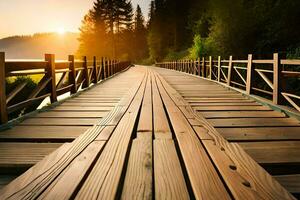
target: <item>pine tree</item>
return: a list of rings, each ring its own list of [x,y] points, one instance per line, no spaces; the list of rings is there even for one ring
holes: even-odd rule
[[[145,22],[141,9],[139,5],[137,5],[134,21],[134,38],[135,56],[136,60],[139,60],[146,57],[147,55],[147,32],[145,26]]]

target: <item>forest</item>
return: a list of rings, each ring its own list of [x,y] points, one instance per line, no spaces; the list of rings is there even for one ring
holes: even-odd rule
[[[291,58],[298,58],[300,54],[300,10],[300,1],[290,0],[187,0],[154,0],[149,3],[148,21],[145,20],[140,7],[133,8],[129,0],[96,0],[93,7],[88,12],[84,18],[80,30],[79,46],[78,54],[87,55],[98,55],[143,63],[152,63],[156,61],[180,59],[184,58],[193,59],[204,56],[213,55],[244,57],[249,53],[261,56],[275,52],[279,52]]]

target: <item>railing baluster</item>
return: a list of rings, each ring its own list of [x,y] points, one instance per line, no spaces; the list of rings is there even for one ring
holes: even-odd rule
[[[48,90],[50,94],[51,93],[50,97],[51,103],[57,102],[57,98],[56,83],[55,63],[55,55],[53,54],[45,54],[45,61],[47,62],[46,71],[46,76],[51,79],[50,83],[47,86],[47,92]]]
[[[69,71],[70,69],[69,78],[69,84],[73,84],[73,86],[71,88],[71,94],[75,94],[77,92],[77,88],[76,75],[75,62],[74,55],[69,55],[68,60],[70,62],[69,65]]]
[[[281,70],[282,72],[282,66],[280,63],[279,57],[278,53],[274,53],[273,56],[273,89],[273,103],[276,104],[282,104],[283,102],[283,98],[281,93],[282,91],[282,75]]]
[[[90,83],[89,77],[89,73],[87,61],[87,57],[85,56],[83,56],[83,70],[84,68],[83,72],[83,76],[85,80],[85,82],[83,84],[82,88],[86,88],[89,87]]]
[[[229,87],[231,83],[232,69],[232,56],[230,56],[229,59],[228,71],[227,78],[227,85],[229,85]]]
[[[97,62],[96,56],[94,56],[93,59],[93,72],[92,77],[93,81],[92,81],[95,85],[98,81],[97,76],[98,73]]]
[[[249,54],[248,56],[247,69],[247,73],[246,88],[246,92],[247,94],[251,94],[252,82],[252,78],[254,74],[254,67],[252,65],[252,54]]]
[[[221,56],[218,56],[218,74],[217,81],[220,82],[220,78],[221,68]]]

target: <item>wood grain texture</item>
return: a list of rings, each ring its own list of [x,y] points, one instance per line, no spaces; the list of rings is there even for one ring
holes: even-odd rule
[[[169,200],[177,199],[181,200],[186,199],[190,199],[185,181],[178,157],[175,148],[174,142],[168,139],[164,140],[160,139],[161,140],[154,140],[154,164],[155,178],[154,176],[155,184],[155,198],[158,199],[171,199]]]
[[[152,166],[152,138],[148,139],[134,139],[132,145],[130,153],[129,158],[125,179],[123,187],[121,199],[129,199],[127,200],[136,199],[145,199],[152,200],[152,175],[153,171]]]
[[[226,141],[205,118],[194,111],[191,107],[185,106],[179,106],[185,115],[190,117],[191,120],[194,114],[194,118],[200,122],[202,122],[204,127],[208,130],[208,133],[212,136],[213,140],[202,140],[202,142],[205,146],[208,152],[234,197],[237,199],[256,199],[260,198],[265,199],[294,199],[294,197],[263,169],[237,144],[231,144]],[[180,95],[173,89],[161,78],[160,79],[166,89],[172,91],[168,94]],[[175,103],[178,98],[174,98],[170,95]],[[242,185],[237,183],[242,180]],[[241,192],[242,190],[246,192]]]
[[[88,177],[79,191],[75,199],[95,199],[99,198],[110,199],[114,199],[116,195],[126,155],[128,148],[129,143],[132,136],[132,132],[137,118],[138,112],[142,102],[145,86],[146,82],[144,81],[136,96],[128,109],[122,118],[100,156]]]
[[[197,199],[231,199],[225,188],[222,182],[214,168],[204,148],[187,120],[169,96],[170,95],[174,94],[175,91],[170,91],[166,92],[164,87],[160,82],[161,79],[157,79],[157,82],[159,90],[169,115],[179,146],[189,177],[193,190],[194,194]],[[201,168],[197,168],[194,166],[202,166]],[[179,98],[175,98],[174,97],[175,101]]]
[[[66,199],[66,200],[71,198],[74,192],[87,172],[90,166],[103,147],[105,143],[104,141],[94,141],[80,154],[76,157],[68,167],[56,178],[54,182],[51,183],[48,187],[38,199]]]

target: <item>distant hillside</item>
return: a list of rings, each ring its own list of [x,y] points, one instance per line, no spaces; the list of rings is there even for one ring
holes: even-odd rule
[[[76,33],[66,33],[62,35],[55,33],[42,33],[29,36],[16,36],[0,39],[0,52],[6,52],[6,59],[29,59],[44,58],[44,53],[51,53],[55,54],[57,59],[66,59],[68,55],[74,54],[78,50],[79,43],[77,40],[80,34]]]

